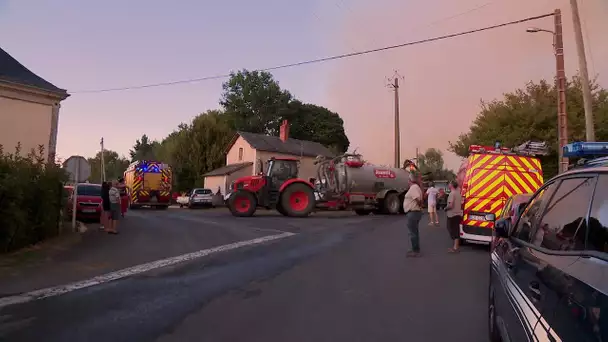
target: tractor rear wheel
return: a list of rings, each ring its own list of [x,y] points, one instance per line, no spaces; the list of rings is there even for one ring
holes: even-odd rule
[[[280,202],[278,204],[277,202],[276,209],[277,211],[284,216],[287,216],[287,214],[285,210],[283,208]]]
[[[293,217],[308,217],[315,207],[315,197],[312,188],[302,183],[296,183],[288,186],[281,194],[280,205],[287,215]]]
[[[257,208],[257,200],[253,193],[244,190],[240,190],[235,193],[231,195],[228,204],[229,209],[234,216],[241,217],[248,217],[252,216],[255,212]]]
[[[389,193],[385,198],[383,202],[383,211],[385,214],[394,215],[399,214],[401,207],[401,205],[398,194],[393,192],[394,193]]]

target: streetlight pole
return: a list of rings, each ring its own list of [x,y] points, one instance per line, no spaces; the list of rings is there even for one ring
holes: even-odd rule
[[[558,169],[559,173],[567,171],[569,163],[568,158],[563,158],[563,148],[568,142],[568,124],[566,106],[566,82],[564,56],[561,13],[560,9],[556,9],[554,13],[554,21],[555,31],[537,28],[528,28],[526,31],[530,33],[543,32],[551,33],[553,37],[553,41],[554,53],[556,61],[556,78],[557,100],[558,138],[558,152],[559,156],[558,165]]]

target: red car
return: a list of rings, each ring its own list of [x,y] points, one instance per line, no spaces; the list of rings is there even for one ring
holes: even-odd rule
[[[80,183],[76,185],[77,193],[77,200],[76,213],[77,219],[88,219],[99,220],[101,216],[102,211],[101,184]],[[68,201],[67,206],[68,214],[72,216],[73,206],[73,196],[74,186],[66,186],[65,188],[68,192]]]

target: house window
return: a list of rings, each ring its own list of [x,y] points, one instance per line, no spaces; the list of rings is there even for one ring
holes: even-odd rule
[[[243,160],[243,148],[239,148],[239,151],[238,160],[241,161]]]

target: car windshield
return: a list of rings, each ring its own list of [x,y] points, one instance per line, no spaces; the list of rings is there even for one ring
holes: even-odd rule
[[[207,195],[212,193],[213,192],[209,189],[196,189],[194,192],[194,194],[199,195]]]
[[[86,196],[101,196],[101,186],[97,185],[78,185],[77,188],[77,195]]]

